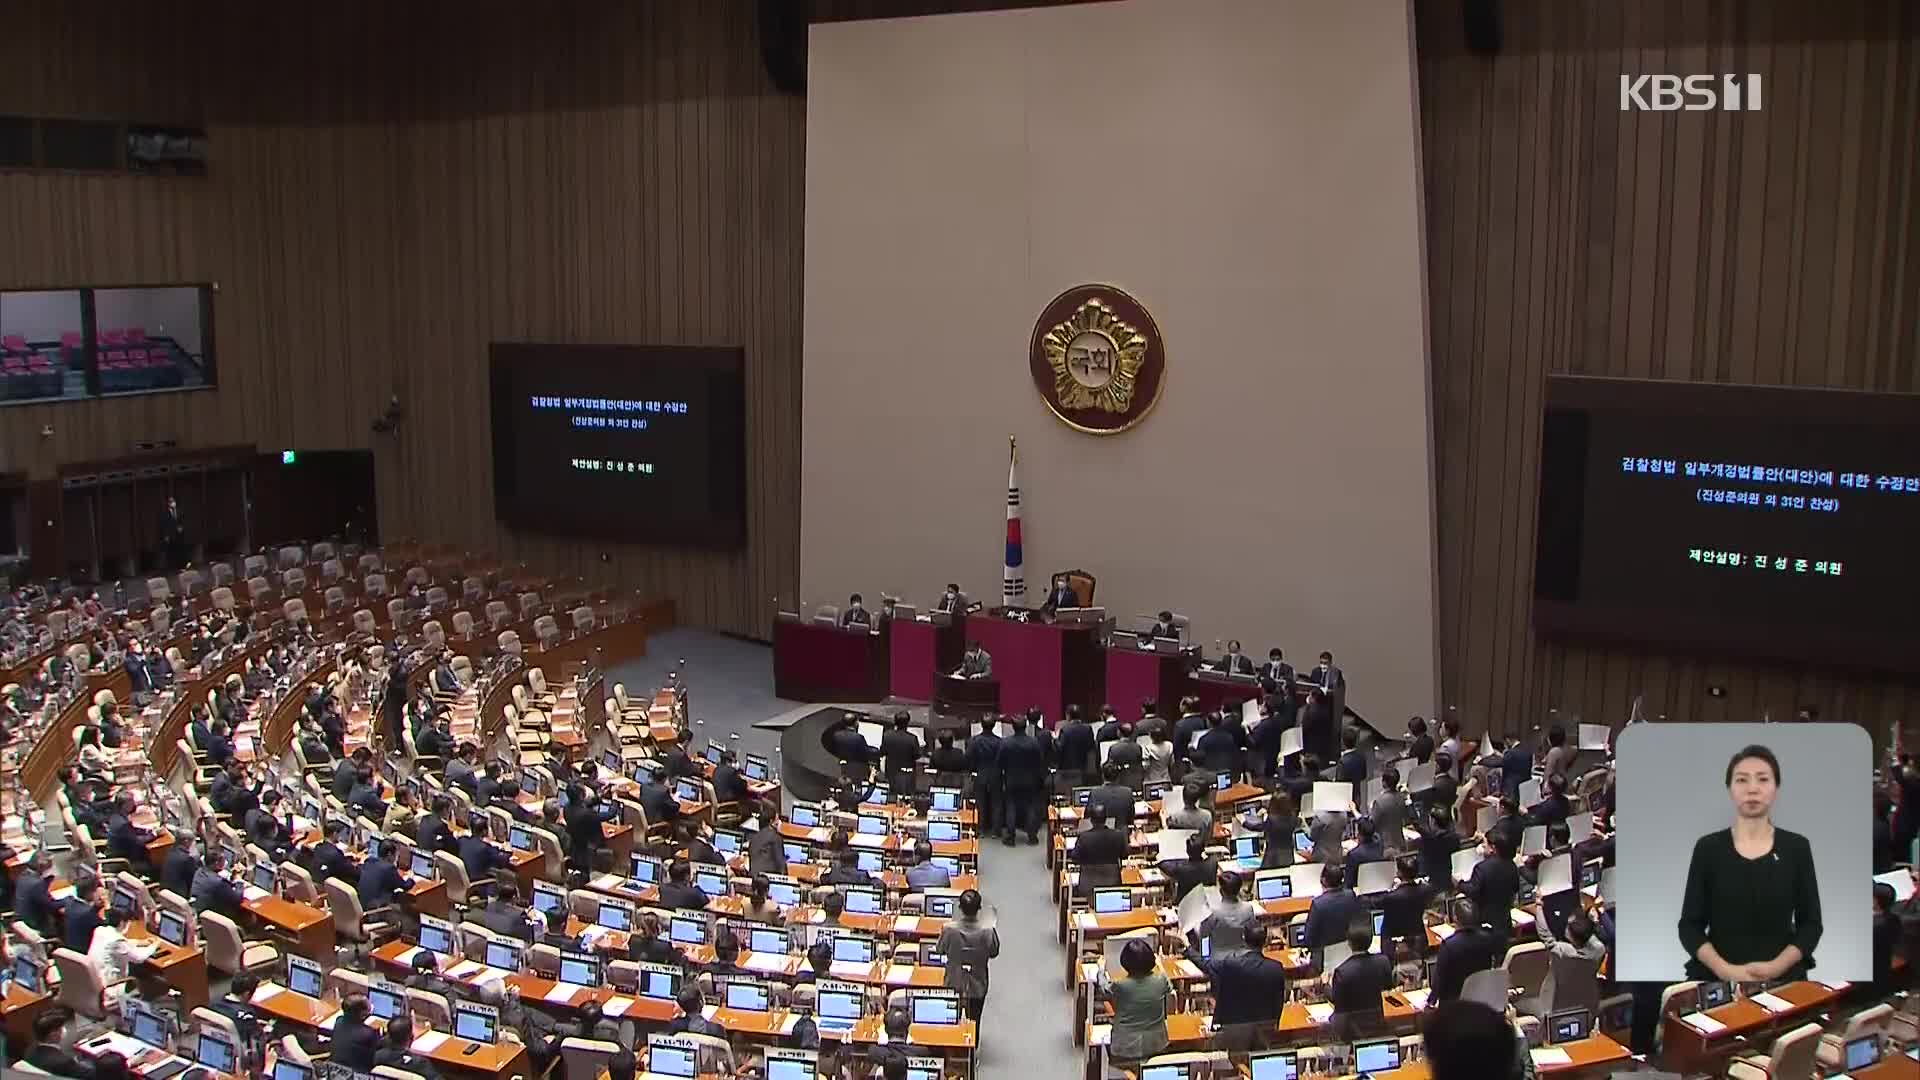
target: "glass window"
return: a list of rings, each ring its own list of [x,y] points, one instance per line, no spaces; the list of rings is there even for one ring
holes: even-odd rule
[[[203,330],[205,290],[192,286],[144,288],[105,288],[93,290],[99,393],[106,395],[214,385],[212,361]]]
[[[83,397],[87,396],[87,360],[84,345],[82,292],[78,290],[26,291],[0,293],[0,403]]]

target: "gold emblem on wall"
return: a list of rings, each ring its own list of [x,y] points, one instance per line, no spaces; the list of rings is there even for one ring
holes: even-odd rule
[[[1081,285],[1063,292],[1044,308],[1035,327],[1030,348],[1030,366],[1036,388],[1055,415],[1074,429],[1096,434],[1114,434],[1136,425],[1157,401],[1164,379],[1164,351],[1156,324],[1140,303],[1124,291],[1109,285]]]

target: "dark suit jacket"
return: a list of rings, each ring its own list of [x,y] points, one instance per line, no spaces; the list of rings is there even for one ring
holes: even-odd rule
[[[1440,945],[1436,953],[1433,980],[1433,997],[1437,1002],[1457,999],[1467,978],[1475,972],[1492,968],[1503,959],[1507,936],[1500,931],[1481,926],[1461,928]]]
[[[748,783],[744,775],[736,766],[723,764],[715,767],[712,780],[716,799],[721,802],[740,802],[746,799],[750,793]]]
[[[958,774],[968,771],[968,764],[965,749],[959,745],[944,747],[937,745],[929,753],[931,769],[936,773]]]
[[[216,733],[211,733],[206,748],[208,760],[215,765],[223,765],[233,757],[234,747],[231,739],[226,736]]]
[[[335,1023],[332,1033],[331,1063],[345,1066],[361,1072],[370,1072],[376,1063],[375,1058],[380,1042],[380,1035],[370,1026],[362,1022],[349,1021],[343,1014]]]
[[[966,744],[968,767],[975,777],[976,787],[984,786],[989,791],[996,789],[1000,780],[1001,770],[999,760],[1003,742],[996,734],[980,733],[971,737]]]
[[[1114,746],[1108,752],[1107,762],[1123,769],[1140,768],[1144,766],[1144,752],[1136,739],[1115,739]]]
[[[448,823],[437,815],[429,814],[421,818],[416,828],[416,836],[418,847],[430,852],[435,851],[457,852],[457,843]]]
[[[1236,771],[1240,768],[1242,753],[1246,746],[1245,734],[1236,726],[1222,725],[1210,728],[1200,735],[1194,745],[1195,754],[1205,768],[1214,771]]]
[[[1526,811],[1527,825],[1550,825],[1565,821],[1571,812],[1570,801],[1566,795],[1548,795]]]
[[[188,851],[184,850],[185,845],[176,844],[164,860],[160,872],[160,880],[163,887],[184,898],[191,895],[194,874],[199,869],[199,861]]]
[[[1344,686],[1344,674],[1336,664],[1329,672],[1317,664],[1308,677],[1308,681],[1317,686],[1323,686],[1330,690],[1337,690]]]
[[[1412,738],[1409,742],[1407,754],[1417,762],[1423,764],[1429,762],[1436,746],[1430,734],[1422,734]]]
[[[1070,586],[1064,586],[1049,593],[1047,600],[1043,606],[1045,610],[1054,611],[1063,608],[1071,608],[1080,606],[1077,594]]]
[[[1190,756],[1193,740],[1207,728],[1205,715],[1196,713],[1183,716],[1174,724],[1171,740],[1174,756],[1183,760]]]
[[[1005,740],[1000,748],[999,763],[1008,792],[1030,792],[1039,790],[1045,783],[1047,776],[1047,757],[1039,742],[1030,732],[1014,735]]]
[[[351,858],[337,845],[329,841],[323,841],[314,847],[312,854],[312,873],[317,883],[329,877],[338,878],[350,885],[357,883],[359,874],[358,868]]]
[[[1211,666],[1218,670],[1229,673],[1240,674],[1255,674],[1254,662],[1244,654],[1229,656],[1224,654]]]
[[[1106,819],[1123,826],[1130,825],[1134,819],[1136,797],[1132,787],[1116,784],[1103,784],[1090,792],[1086,809],[1090,820]]]
[[[458,852],[469,879],[470,885],[480,885],[490,882],[493,870],[511,867],[511,858],[504,851],[484,839],[470,835],[458,841]]]
[[[395,1049],[382,1045],[374,1054],[374,1065],[388,1066],[418,1075],[430,1080],[436,1080],[440,1076],[431,1059],[408,1050]]]
[[[88,950],[94,930],[101,924],[100,913],[94,906],[74,896],[64,902],[65,921],[64,926],[64,941],[67,948],[84,954]]]
[[[664,908],[701,910],[707,907],[709,900],[706,894],[691,884],[684,884],[668,881],[659,886],[659,905]]]
[[[1500,766],[1503,794],[1517,797],[1522,783],[1531,778],[1533,765],[1533,757],[1530,751],[1523,747],[1517,745],[1508,748],[1501,756]]]
[[[748,870],[750,874],[770,873],[785,875],[789,866],[785,856],[783,839],[773,823],[767,822],[747,839]]]
[[[1394,986],[1393,961],[1382,953],[1353,954],[1332,973],[1329,997],[1337,1013],[1356,1013],[1379,1012],[1383,1009],[1382,993]]]
[[[1339,761],[1337,777],[1342,781],[1357,784],[1367,779],[1367,754],[1358,748],[1343,752]]]
[[[336,765],[331,784],[332,795],[344,801],[350,793],[357,779],[357,768],[351,760],[343,760]]]
[[[1444,882],[1451,879],[1451,856],[1460,848],[1462,839],[1456,831],[1450,828],[1443,830],[1434,828],[1423,819],[1417,820],[1414,827],[1420,831],[1421,838],[1417,845],[1422,874],[1434,882]]]
[[[191,902],[196,909],[201,911],[212,910],[236,919],[243,909],[244,893],[231,882],[215,873],[203,868],[196,873],[190,892]]]
[[[1328,945],[1343,942],[1348,931],[1355,920],[1366,915],[1365,907],[1353,892],[1343,889],[1315,897],[1311,902],[1306,925],[1306,943],[1309,948],[1323,948]]]
[[[1058,732],[1056,741],[1059,757],[1058,767],[1064,770],[1085,771],[1096,766],[1094,758],[1097,742],[1093,727],[1083,719],[1064,724]]]
[[[863,607],[856,609],[852,608],[845,610],[842,614],[840,624],[843,628],[850,628],[855,625],[870,626],[872,619],[871,613]]]
[[[1348,852],[1345,862],[1346,886],[1349,890],[1357,888],[1357,875],[1359,866],[1363,863],[1382,861],[1386,856],[1383,845],[1376,841],[1371,843],[1364,842],[1358,843]]]
[[[1211,981],[1215,1000],[1214,1021],[1219,1025],[1251,1023],[1278,1020],[1286,1000],[1286,970],[1283,964],[1253,950],[1236,950],[1208,959],[1199,957],[1196,950],[1189,950],[1189,959],[1204,970]]]
[[[1097,865],[1110,865],[1117,867],[1127,854],[1129,843],[1128,834],[1118,829],[1095,827],[1078,835],[1072,846],[1072,858],[1084,869]]]
[[[889,772],[910,774],[916,767],[920,751],[920,741],[909,731],[890,728],[883,733],[881,740],[881,751],[884,767]]]
[[[1477,909],[1485,920],[1501,931],[1510,930],[1512,904],[1521,884],[1517,866],[1512,862],[1495,856],[1482,859],[1475,867],[1470,879],[1460,886],[1460,892],[1474,900]]]
[[[1177,905],[1193,888],[1213,885],[1218,879],[1218,864],[1216,860],[1203,858],[1197,861],[1181,858],[1160,862],[1158,867],[1173,885],[1173,899]]]
[[[653,823],[670,822],[677,820],[681,812],[679,804],[665,784],[650,779],[640,787],[639,800],[646,813],[648,820]],[[569,819],[571,819],[574,808],[569,806]],[[581,838],[576,837],[576,842]]]
[[[1410,936],[1423,930],[1424,910],[1437,889],[1431,884],[1398,884],[1379,901],[1383,915],[1381,932],[1386,936]]]
[[[107,835],[109,847],[116,856],[143,865],[147,860],[146,843],[151,838],[149,833],[134,826],[126,816],[117,814],[108,822]]]
[[[363,907],[369,909],[388,905],[393,902],[394,894],[409,889],[410,885],[393,864],[383,859],[376,857],[368,860],[361,868],[357,889],[358,896]]]
[[[35,1067],[50,1074],[82,1080],[91,1080],[95,1075],[95,1069],[91,1061],[80,1057],[70,1050],[55,1045],[42,1043],[37,1045],[26,1056],[26,1060]]]

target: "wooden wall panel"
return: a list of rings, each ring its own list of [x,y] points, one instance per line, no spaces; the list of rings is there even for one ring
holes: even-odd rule
[[[165,10],[28,0],[0,15],[0,112],[201,121],[213,136],[212,176],[203,180],[0,173],[0,286],[216,280],[217,391],[0,411],[0,467],[46,475],[61,461],[123,454],[134,439],[376,450],[382,533],[495,550],[508,557],[674,599],[682,620],[728,631],[764,635],[770,596],[797,590],[799,366],[804,100],[774,92],[761,67],[752,0],[518,5],[355,1],[314,7],[209,2]],[[669,342],[747,347],[749,546],[722,554],[513,534],[492,521],[485,349],[492,340]],[[397,392],[408,414],[396,436],[373,435],[369,424]]]
[[[1506,4],[1505,51],[1493,59],[1465,51],[1459,2],[1417,4],[1434,388],[1445,693],[1471,724],[1524,732],[1556,711],[1620,721],[1639,695],[1650,715],[1705,719],[1787,718],[1799,702],[1869,725],[1880,739],[1894,722],[1920,727],[1920,689],[1910,680],[1538,641],[1529,626],[1540,413],[1546,375],[1564,373],[1920,392],[1915,329],[1920,301],[1920,203],[1913,190],[1920,154],[1920,9],[1896,0],[1743,4],[1704,0],[1583,0]],[[1763,112],[1620,113],[1616,93],[1619,73],[1759,72],[1766,83]]]

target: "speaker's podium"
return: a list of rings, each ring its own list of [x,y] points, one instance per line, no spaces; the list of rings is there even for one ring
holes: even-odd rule
[[[974,678],[958,676],[950,673],[937,673],[933,680],[932,712],[939,717],[957,719],[972,725],[984,716],[996,713],[1000,710],[1001,685],[998,679],[992,677]]]
[[[843,629],[833,622],[805,621],[793,612],[778,612],[773,625],[773,657],[776,695],[789,700],[823,702],[879,702],[887,696],[889,669],[889,635],[861,627]]]
[[[1000,684],[1000,710],[1009,714],[1039,707],[1048,726],[1060,724],[1065,704],[1078,704],[1090,717],[1102,698],[1105,675],[1104,655],[1097,642],[1109,626],[1103,615],[1083,620],[1047,622],[1039,611],[1000,607],[988,613],[969,615],[966,625],[967,642],[980,642],[992,658],[994,676]]]

